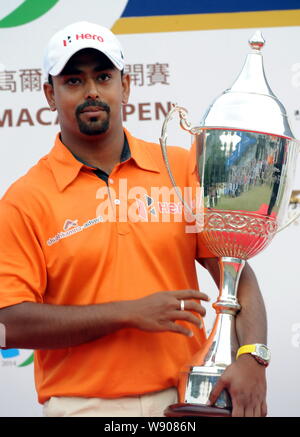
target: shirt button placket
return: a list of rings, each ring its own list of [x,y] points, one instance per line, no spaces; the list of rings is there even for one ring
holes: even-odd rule
[[[114,207],[115,213],[116,225],[117,231],[119,235],[125,235],[129,233],[130,229],[128,221],[127,206],[127,195],[128,197],[127,188],[127,183],[125,184],[117,181],[115,177],[110,177],[108,183],[113,185],[113,189],[115,196],[113,200]]]

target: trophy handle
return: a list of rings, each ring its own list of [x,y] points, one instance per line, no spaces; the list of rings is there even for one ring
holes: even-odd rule
[[[175,113],[179,113],[180,124],[181,128],[186,131],[193,135],[199,135],[201,132],[201,128],[197,127],[192,127],[190,122],[188,121],[187,116],[188,112],[185,108],[181,107],[176,104],[172,104],[172,106],[170,110],[166,116],[162,126],[161,136],[159,139],[162,153],[165,164],[172,184],[179,199],[182,203],[187,212],[193,217],[198,226],[199,224],[197,218],[189,204],[185,201],[181,194],[180,190],[179,190],[172,172],[169,161],[167,149],[167,131],[168,123],[172,120]]]
[[[287,221],[287,222],[277,229],[276,234],[280,232],[285,229],[298,219],[300,218],[300,212],[296,214],[294,214],[294,216],[292,218]],[[296,142],[298,146],[298,155],[300,152],[300,141],[296,141]]]
[[[282,226],[278,228],[278,231],[277,229],[276,234],[287,228],[289,226],[299,218],[300,218],[300,212],[296,214]]]

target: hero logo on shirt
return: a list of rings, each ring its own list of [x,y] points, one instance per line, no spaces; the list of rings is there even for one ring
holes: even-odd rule
[[[144,195],[145,201],[143,201],[140,199],[136,199],[137,204],[138,208],[138,214],[141,219],[146,220],[148,219],[148,213],[153,214],[151,215],[157,216],[157,212],[155,207],[154,204],[154,199],[147,195]]]
[[[163,214],[173,214],[173,215],[182,213],[182,206],[181,202],[164,201],[160,201],[156,202],[153,198],[145,194],[144,197],[144,201],[140,199],[135,199],[138,207],[138,216],[145,221],[148,221],[148,216],[149,214],[153,216],[158,216],[158,213]]]

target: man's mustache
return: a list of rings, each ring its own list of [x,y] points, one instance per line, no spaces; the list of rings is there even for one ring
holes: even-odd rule
[[[94,106],[97,107],[98,107],[105,111],[109,114],[110,113],[110,109],[109,105],[104,102],[96,100],[87,100],[87,101],[80,105],[76,108],[76,115],[78,116],[85,108]]]

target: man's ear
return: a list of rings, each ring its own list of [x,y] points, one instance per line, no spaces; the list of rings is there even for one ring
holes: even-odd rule
[[[55,102],[53,85],[47,82],[45,82],[43,86],[45,96],[48,102],[51,111],[55,111],[56,110],[56,106]]]
[[[122,96],[122,104],[127,104],[128,102],[129,97],[130,93],[130,75],[128,74],[124,74],[122,77],[122,89],[123,87]]]

